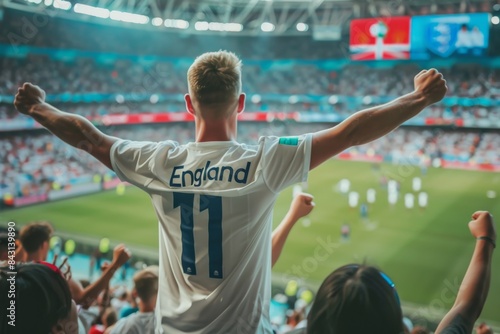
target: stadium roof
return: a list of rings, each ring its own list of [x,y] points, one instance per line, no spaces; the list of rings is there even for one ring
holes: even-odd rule
[[[338,27],[340,32],[343,25],[353,17],[383,15],[395,16],[404,13],[405,6],[436,6],[436,0],[422,0],[417,3],[411,0],[386,1],[382,0],[221,0],[89,0],[80,2],[73,0],[3,0],[4,7],[33,12],[45,11],[49,15],[84,21],[95,21],[104,24],[114,24],[118,21],[134,24],[141,28],[173,30],[178,29],[194,34],[219,33],[253,35],[269,34],[280,35],[304,35],[325,27]],[[489,0],[441,0],[438,4],[459,4],[473,2],[479,3]]]

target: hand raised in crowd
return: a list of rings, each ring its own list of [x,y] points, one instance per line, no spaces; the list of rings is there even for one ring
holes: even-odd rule
[[[313,201],[314,197],[312,195],[305,193],[300,193],[296,195],[291,204],[289,212],[293,219],[297,220],[303,217],[308,215],[314,208],[315,204]]]
[[[489,239],[486,239],[494,244],[496,241],[496,231],[493,219],[493,216],[489,212],[485,211],[477,211],[472,215],[472,219],[469,223],[469,228],[472,235],[476,238],[480,238],[484,237]]]
[[[422,93],[424,97],[429,105],[439,101],[445,96],[447,92],[447,88],[446,81],[441,73],[435,69],[431,69],[429,70],[423,70],[414,77],[414,83],[415,91]]]
[[[119,267],[120,267],[124,264],[130,259],[132,254],[124,244],[119,244],[114,248],[113,255],[112,266]]]
[[[58,267],[64,277],[68,282],[72,277],[71,267],[68,261],[68,257],[67,256],[63,257],[63,259],[60,265],[57,264],[58,258],[59,258],[58,254],[55,254],[53,259],[52,264],[57,267]]]
[[[19,112],[23,114],[30,115],[34,110],[37,106],[43,104],[45,101],[46,93],[39,86],[28,83],[24,83],[22,87],[19,88],[14,100],[14,106]]]

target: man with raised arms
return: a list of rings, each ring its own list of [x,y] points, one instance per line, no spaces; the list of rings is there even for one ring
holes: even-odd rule
[[[238,115],[244,111],[246,94],[242,93],[241,62],[232,52],[220,51],[207,53],[198,57],[188,70],[188,92],[185,96],[187,111],[195,116],[196,141],[182,145],[172,140],[160,142],[135,142],[108,136],[97,129],[86,118],[63,112],[45,102],[45,93],[40,87],[27,83],[20,88],[13,103],[20,112],[30,116],[68,144],[85,150],[113,170],[123,181],[127,181],[142,189],[150,195],[159,221],[160,265],[159,293],[156,311],[157,333],[272,333],[269,318],[269,302],[271,298],[271,229],[273,206],[280,191],[292,184],[306,181],[309,171],[349,147],[370,142],[388,133],[430,105],[442,99],[447,91],[446,83],[441,74],[434,69],[421,71],[414,79],[415,87],[414,91],[389,103],[356,113],[338,125],[329,129],[296,137],[281,138],[270,136],[260,138],[256,146],[236,142]]]

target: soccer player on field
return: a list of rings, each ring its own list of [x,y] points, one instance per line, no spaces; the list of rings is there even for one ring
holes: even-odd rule
[[[280,191],[293,184],[306,181],[309,171],[349,147],[370,142],[388,133],[430,105],[442,99],[447,91],[446,83],[441,74],[434,69],[421,71],[414,79],[414,91],[389,103],[356,113],[338,125],[326,130],[290,138],[262,137],[257,145],[249,145],[237,142],[237,117],[245,108],[245,95],[242,91],[240,60],[232,52],[220,51],[200,55],[188,70],[188,92],[185,96],[187,111],[195,116],[196,141],[184,145],[168,139],[162,142],[134,142],[105,135],[82,116],[62,112],[46,102],[44,90],[27,82],[19,88],[14,104],[20,112],[30,116],[68,144],[85,150],[114,171],[122,181],[127,181],[142,189],[150,195],[159,220],[160,266],[159,293],[156,311],[157,333],[272,333],[269,317],[269,302],[271,298],[271,226],[274,203]]]

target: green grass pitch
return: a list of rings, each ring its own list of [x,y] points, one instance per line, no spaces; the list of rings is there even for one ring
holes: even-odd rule
[[[387,205],[387,192],[380,187],[379,180],[382,173],[393,175],[401,181],[401,190],[403,194],[411,191],[413,176],[421,176],[420,168],[410,166],[382,165],[379,170],[373,170],[371,164],[333,160],[310,173],[308,191],[315,196],[316,207],[310,216],[310,227],[299,221],[290,235],[279,261],[273,271],[283,277],[301,276],[309,282],[320,283],[335,267],[352,262],[365,262],[379,266],[393,278],[403,302],[419,305],[430,305],[432,309],[451,306],[470,259],[475,243],[466,225],[475,210],[490,210],[495,217],[500,217],[500,201],[486,197],[487,190],[495,190],[500,196],[500,175],[493,173],[432,169],[422,178],[423,188],[429,195],[429,204],[426,210],[406,209],[401,196],[394,208]],[[34,220],[50,220],[58,230],[87,236],[108,237],[115,241],[151,248],[157,247],[157,221],[147,195],[137,189],[129,187],[123,196],[119,196],[113,191],[0,213],[0,221],[15,220],[19,225]],[[377,202],[369,207],[369,224],[362,222],[358,209],[350,209],[346,197],[335,191],[335,186],[341,178],[351,179],[351,189],[360,193],[363,201],[367,188],[375,188],[377,192]],[[481,317],[500,323],[500,259],[497,254],[494,259],[492,282],[488,301]],[[288,210],[292,189],[287,189],[279,197],[275,210],[275,226]],[[344,223],[350,223],[352,230],[350,243],[340,243],[340,226]],[[422,311],[422,317],[430,310]]]

